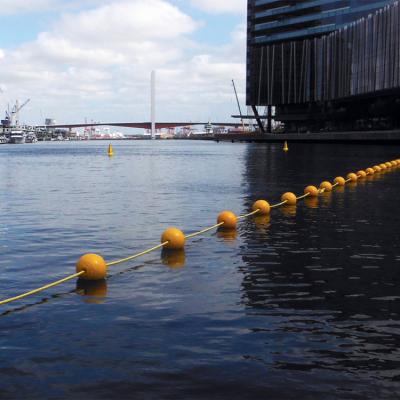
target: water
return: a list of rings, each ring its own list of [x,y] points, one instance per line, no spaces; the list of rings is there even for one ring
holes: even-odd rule
[[[237,235],[208,234],[189,242],[185,252],[173,256],[156,252],[132,263],[112,268],[108,281],[88,286],[72,282],[0,309],[0,398],[183,399],[397,399],[400,394],[400,277],[398,187],[400,168],[323,196],[316,202],[302,202],[298,207],[275,210],[270,219],[251,219],[240,224]],[[291,145],[287,155],[276,145],[159,141],[155,142],[118,142],[114,144],[115,158],[106,157],[107,143],[51,143],[0,147],[0,289],[2,299],[73,273],[76,260],[86,252],[98,252],[110,261],[158,244],[162,231],[172,224],[189,233],[214,223],[223,208],[245,213],[257,197],[276,201],[284,191],[302,192],[304,186],[399,157],[398,147],[360,146]]]

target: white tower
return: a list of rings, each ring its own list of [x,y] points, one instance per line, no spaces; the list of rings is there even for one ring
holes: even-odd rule
[[[152,70],[151,77],[151,135],[152,139],[155,139],[156,129],[156,103],[155,105],[156,99],[156,72]]]

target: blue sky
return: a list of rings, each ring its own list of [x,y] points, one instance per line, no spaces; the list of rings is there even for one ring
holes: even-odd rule
[[[86,118],[102,121],[148,120],[149,77],[152,69],[157,70],[157,114],[159,120],[228,120],[230,115],[236,112],[231,83],[232,77],[236,80],[243,105],[245,86],[245,38],[246,0],[83,0],[79,1],[71,0],[0,0],[0,73],[0,108],[18,99],[32,98],[23,115],[24,122],[41,123],[42,116],[55,118],[61,122],[80,121]]]

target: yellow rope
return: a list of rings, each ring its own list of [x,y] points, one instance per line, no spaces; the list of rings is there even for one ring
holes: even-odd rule
[[[52,287],[54,287],[85,274],[85,271],[81,271],[81,272],[70,275],[60,280],[51,283],[36,289],[27,292],[17,296],[13,297],[0,301],[0,305],[2,305],[22,299],[29,296],[43,291]]]
[[[346,180],[345,179],[345,183],[347,183],[351,181],[353,179],[350,178]]]
[[[301,196],[297,197],[297,200],[301,200],[308,197],[309,195],[310,197],[310,193],[308,191],[307,193]]]
[[[134,259],[152,252],[161,248],[167,244],[168,244],[168,241],[165,242],[160,244],[149,249],[131,256],[121,259],[111,262],[110,262],[106,264],[108,267],[120,264]]]
[[[185,236],[187,240],[188,239],[195,237],[212,230],[217,228],[223,225],[224,223],[225,222],[220,222],[222,223],[219,223],[210,227],[206,228],[202,230]]]
[[[272,206],[269,208],[273,209],[281,206],[286,204],[288,201],[286,200],[284,201],[283,201],[274,205],[270,205]]]
[[[237,217],[238,220],[244,219],[249,217],[253,215],[255,215],[261,211],[262,210],[258,209],[256,210],[251,212]]]
[[[333,187],[331,188],[334,188],[338,186],[340,184],[337,182],[331,186]]]

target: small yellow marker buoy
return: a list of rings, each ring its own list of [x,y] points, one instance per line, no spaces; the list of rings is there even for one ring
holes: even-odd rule
[[[254,211],[258,210],[260,215],[269,215],[270,213],[271,208],[269,203],[267,201],[263,200],[258,200],[253,204],[252,209]]]
[[[86,254],[81,257],[78,261],[76,265],[76,272],[78,273],[85,270],[85,274],[81,275],[81,278],[85,280],[100,280],[106,277],[107,270],[107,266],[105,260],[100,256],[96,254]]]
[[[287,205],[291,206],[296,205],[297,201],[297,198],[295,194],[291,192],[287,192],[282,195],[281,200],[282,202],[286,202],[286,206]]]
[[[331,183],[328,181],[323,181],[320,185],[320,190],[324,190],[326,192],[331,192],[333,188]]]
[[[381,172],[381,167],[378,165],[376,165],[371,168],[373,168],[375,172]]]
[[[218,215],[217,222],[218,224],[223,223],[223,224],[220,229],[228,230],[232,230],[236,229],[237,225],[237,217],[233,212],[229,211],[223,211]]]
[[[347,175],[347,179],[350,179],[351,182],[356,182],[358,180],[358,176],[354,173],[350,173],[348,174]]]
[[[166,229],[162,235],[161,239],[161,243],[162,243],[169,242],[163,246],[165,249],[174,250],[181,250],[184,248],[185,244],[186,238],[183,232],[179,229],[174,227],[169,227],[171,228]]]
[[[110,156],[110,157],[114,155],[112,144],[109,144],[108,149],[108,156]]]
[[[340,176],[339,176],[334,179],[334,183],[338,185],[339,186],[345,186],[346,183],[344,178]]]
[[[288,150],[289,152],[288,144],[286,140],[284,143],[283,151],[287,152]]]
[[[319,191],[315,186],[311,185],[309,186],[307,186],[304,190],[304,194],[309,194],[310,197],[317,197],[319,195]]]

